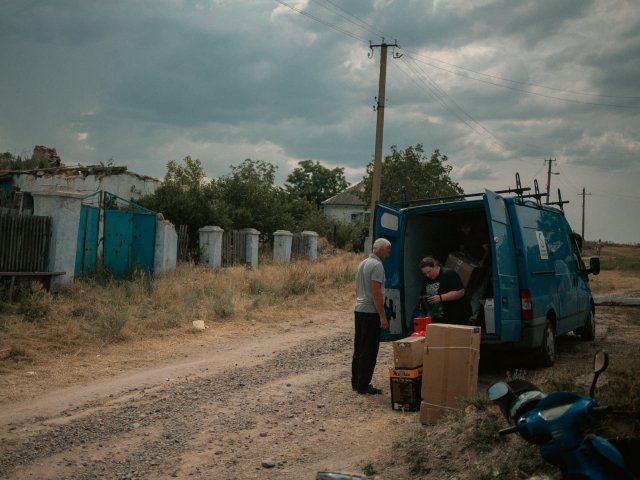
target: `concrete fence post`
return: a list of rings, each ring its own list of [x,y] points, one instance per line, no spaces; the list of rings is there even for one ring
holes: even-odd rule
[[[199,247],[201,251],[200,259],[200,263],[209,265],[214,268],[220,268],[222,265],[222,243],[224,230],[217,226],[206,226],[198,229],[199,237]]]
[[[155,243],[154,262],[154,272],[159,273],[167,271],[175,268],[177,263],[178,237],[174,226],[169,222],[160,218],[158,214]]]
[[[246,244],[245,246],[246,262],[250,267],[254,268],[258,266],[259,235],[260,233],[258,230],[251,228],[246,228],[241,231],[246,232]]]
[[[305,258],[311,261],[316,261],[318,257],[317,251],[318,237],[319,236],[316,232],[312,231],[303,231],[302,233],[304,249],[304,254]]]
[[[291,254],[293,234],[291,232],[284,230],[277,230],[274,234],[274,244],[273,257],[274,261],[278,262],[289,263],[291,258]]]

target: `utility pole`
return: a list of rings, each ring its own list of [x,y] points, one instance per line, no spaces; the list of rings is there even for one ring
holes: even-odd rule
[[[387,52],[388,47],[398,47],[397,43],[390,45],[385,43],[383,38],[382,44],[376,45],[369,44],[371,51],[368,55],[371,59],[373,55],[373,48],[380,48],[380,66],[378,95],[376,99],[376,105],[374,109],[377,113],[374,158],[374,164],[372,180],[370,213],[369,234],[370,241],[373,242],[373,230],[375,206],[380,197],[382,145],[383,141],[384,117],[385,94],[386,78]],[[399,58],[403,55],[397,54],[394,50],[393,58]]]
[[[552,162],[556,162],[558,160],[549,158],[548,160],[546,158],[544,161],[545,165],[547,162],[549,163],[548,170],[547,180],[546,193],[547,201],[546,199],[546,204],[550,204],[550,188],[551,176],[552,174],[557,175],[559,175],[559,173],[551,171],[552,167]]]
[[[586,195],[591,195],[591,193],[586,193],[585,191],[585,187],[583,187],[582,192],[582,194],[577,194],[582,196],[582,228],[581,232],[583,243],[584,246],[585,238],[585,199]]]

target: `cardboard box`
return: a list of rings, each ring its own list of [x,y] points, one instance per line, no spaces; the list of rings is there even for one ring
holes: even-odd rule
[[[457,272],[465,288],[469,285],[469,283],[473,276],[474,272],[478,266],[473,263],[459,252],[455,252],[448,255],[444,266]]]
[[[424,352],[425,338],[424,336],[411,336],[406,338],[394,341],[393,342],[393,346],[394,368],[415,368],[422,365]]]
[[[442,324],[427,325],[424,350],[421,395],[423,401],[420,410],[420,421],[426,424],[435,422],[446,413],[464,409],[464,400],[474,398],[477,394],[478,371],[480,352],[480,327]]]

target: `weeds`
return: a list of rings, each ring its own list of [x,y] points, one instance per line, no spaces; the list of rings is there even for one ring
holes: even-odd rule
[[[314,292],[315,288],[316,280],[312,274],[306,262],[303,262],[294,264],[288,268],[288,274],[284,283],[281,289],[281,293],[284,298],[286,298],[305,295]]]
[[[465,404],[473,406],[476,410],[481,411],[485,411],[489,405],[489,401],[485,395],[477,395],[476,397],[472,399],[465,402]]]
[[[15,303],[5,302],[0,303],[0,331],[6,344],[15,339],[29,339],[29,345],[37,352],[71,352],[83,347],[94,345],[99,348],[111,343],[172,334],[175,329],[190,332],[193,319],[213,320],[246,320],[250,311],[265,321],[278,318],[277,311],[282,308],[314,308],[315,303],[325,302],[326,295],[341,291],[342,284],[353,282],[356,267],[360,259],[357,255],[344,253],[311,262],[303,261],[286,265],[264,264],[256,268],[235,267],[217,269],[191,264],[180,264],[172,271],[156,276],[134,273],[125,280],[117,280],[107,271],[100,267],[92,274],[79,277],[55,296],[41,288],[25,284],[14,290]],[[300,297],[305,299],[304,306],[299,302]]]
[[[471,429],[469,438],[473,449],[482,453],[491,451],[497,445],[505,442],[505,438],[500,436],[498,432],[505,426],[502,420],[496,416],[484,416],[480,422],[475,427]]]
[[[103,312],[94,317],[88,327],[88,331],[98,339],[101,344],[108,344],[121,339],[121,332],[127,322],[127,313],[126,309],[115,309],[110,312]]]
[[[373,476],[377,474],[377,471],[375,467],[372,463],[367,463],[363,468],[363,473],[367,476]]]
[[[218,319],[226,319],[232,317],[234,313],[234,308],[233,303],[230,296],[223,296],[212,300],[213,310],[215,314]]]
[[[42,321],[49,316],[51,311],[52,295],[43,288],[41,284],[37,282],[34,282],[28,287],[30,291],[21,295],[18,312],[24,316],[25,321],[32,323],[37,323]]]
[[[31,356],[25,348],[16,345],[12,345],[9,350],[4,356],[5,359],[12,360],[17,362],[24,361],[32,361]]]

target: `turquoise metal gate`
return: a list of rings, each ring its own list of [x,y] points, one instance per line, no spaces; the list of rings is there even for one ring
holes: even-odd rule
[[[108,192],[98,192],[98,208],[94,205],[83,204],[81,212],[80,227],[76,260],[76,273],[87,273],[94,271],[98,258],[98,253],[100,225],[100,210],[104,212],[102,228],[102,260],[105,269],[111,271],[116,278],[123,278],[136,269],[145,272],[153,272],[156,228],[156,213],[136,204]],[[95,199],[87,197],[88,203],[95,203]]]

